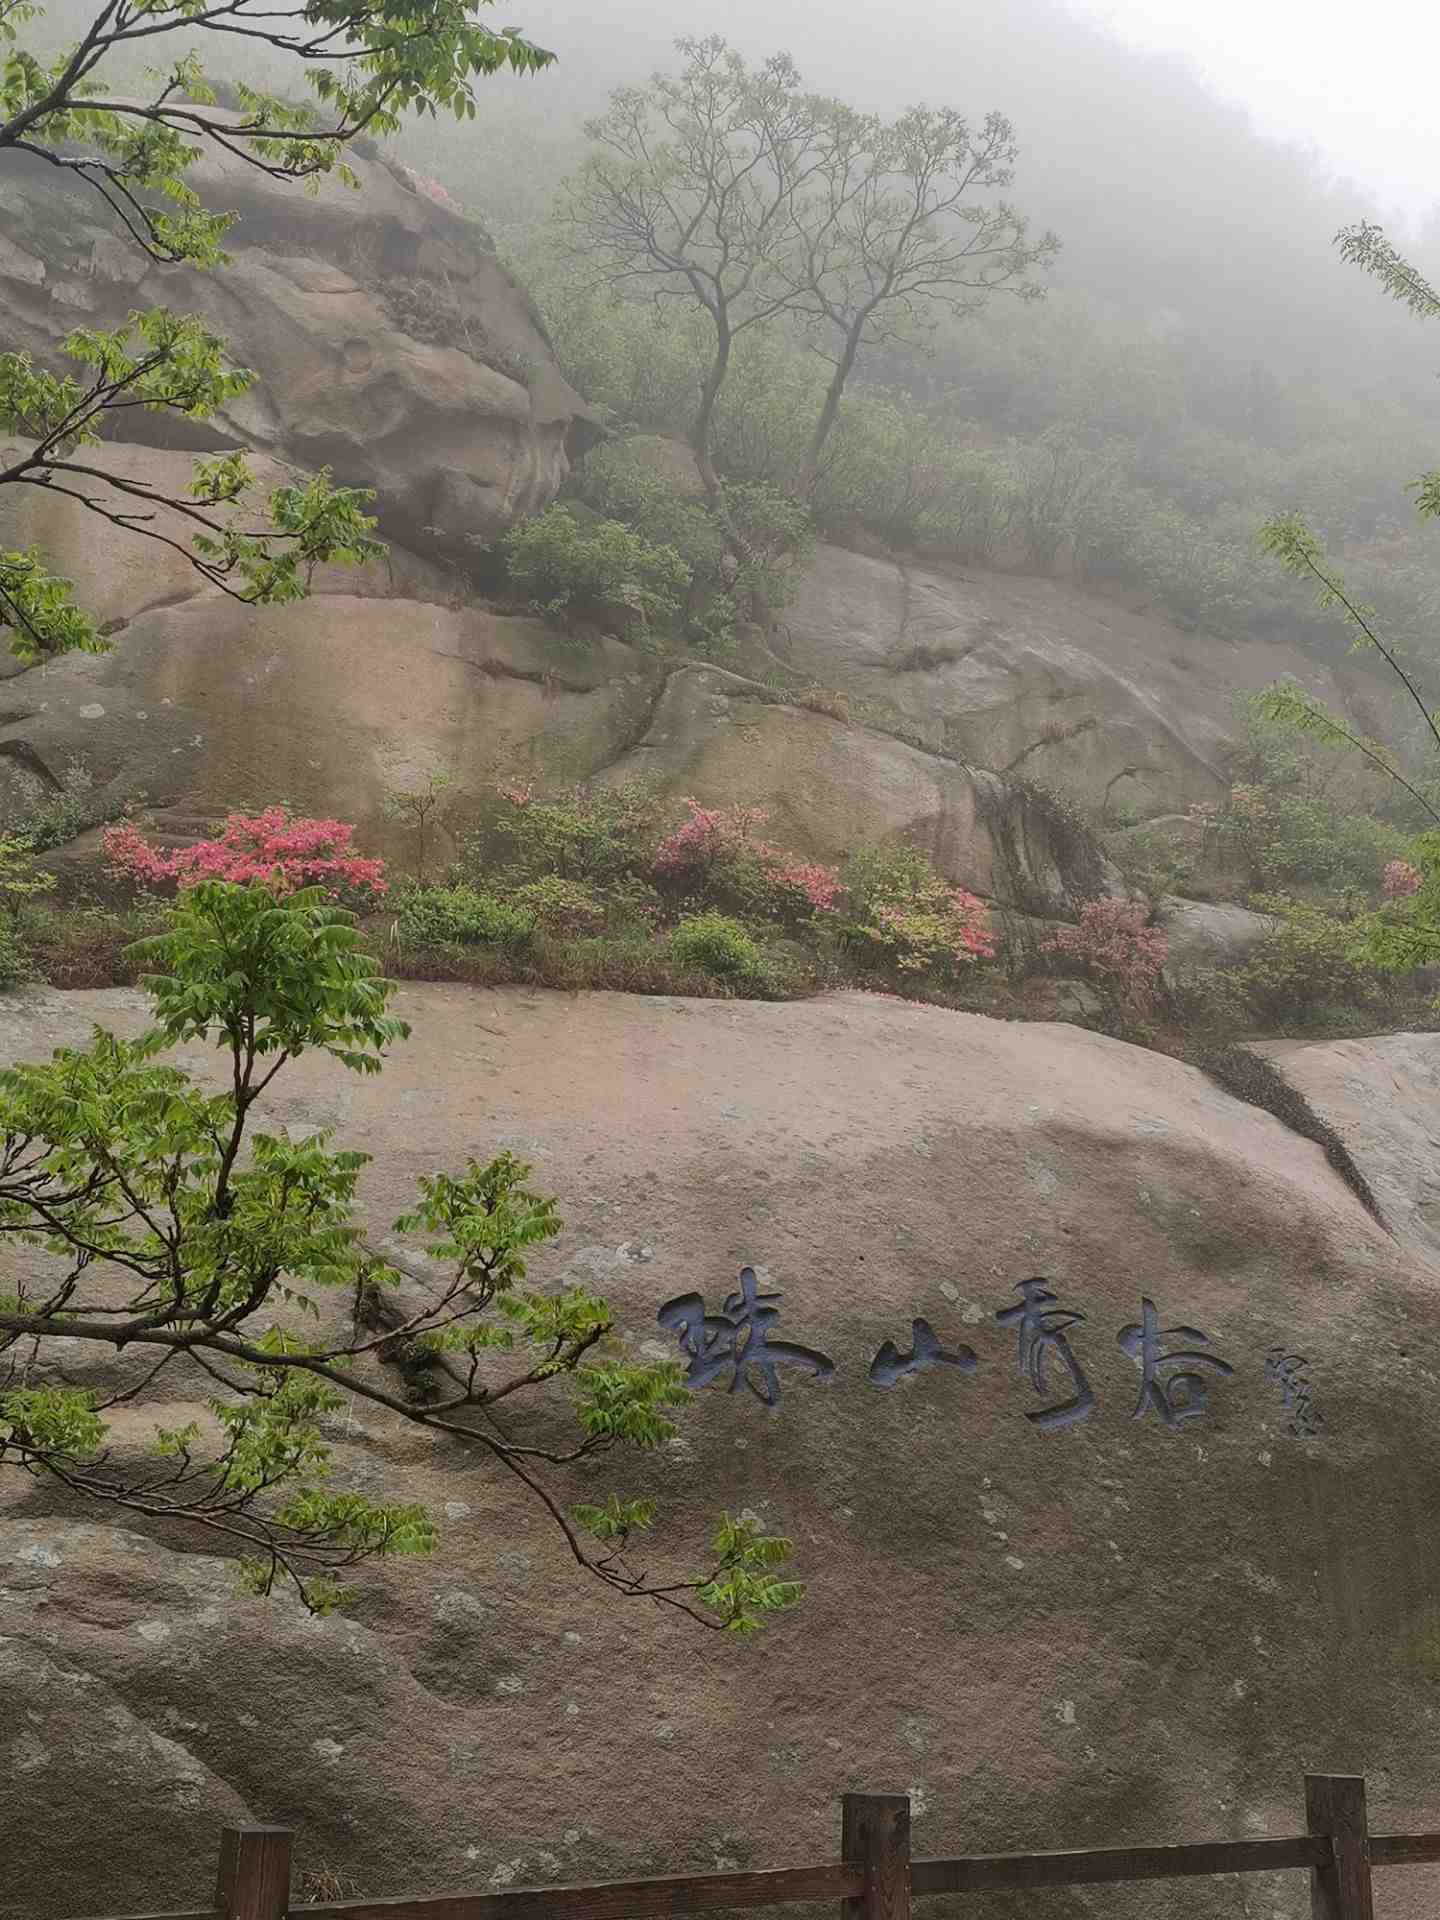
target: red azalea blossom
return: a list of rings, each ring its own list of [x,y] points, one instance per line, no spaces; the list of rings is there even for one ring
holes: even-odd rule
[[[774,850],[751,837],[755,829],[763,825],[769,816],[763,808],[738,806],[720,809],[704,808],[692,797],[686,797],[682,803],[690,809],[690,818],[659,843],[652,868],[656,879],[671,886],[699,880],[718,862],[747,851],[762,858],[774,855]]]
[[[1152,999],[1168,955],[1168,938],[1160,929],[1146,926],[1146,909],[1116,898],[1091,901],[1082,906],[1079,926],[1058,928],[1045,945],[1045,951],[1059,953],[1084,964],[1088,972],[1118,987],[1122,998],[1133,1005],[1144,1005]]]
[[[842,885],[839,872],[814,862],[787,861],[784,856],[767,849],[765,858],[769,879],[778,890],[796,897],[816,913],[830,913],[835,912]]]
[[[1413,895],[1419,888],[1422,882],[1422,875],[1410,862],[1397,859],[1386,863],[1382,879],[1382,893],[1385,899],[1398,899]]]
[[[256,815],[230,814],[219,836],[167,855],[148,845],[132,822],[107,828],[101,838],[113,872],[153,888],[172,883],[181,888],[209,879],[245,884],[259,881],[285,893],[308,885],[321,885],[333,896],[351,888],[378,898],[386,892],[382,859],[361,857],[351,848],[354,826],[335,820],[292,818],[280,807],[271,807]]]

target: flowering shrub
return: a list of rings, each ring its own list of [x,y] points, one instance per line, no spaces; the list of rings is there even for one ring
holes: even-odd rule
[[[994,956],[996,949],[983,902],[963,889],[946,887],[930,909],[907,909],[892,906],[880,907],[875,917],[875,925],[865,930],[873,943],[887,953],[900,971],[910,973],[928,972],[940,966],[950,971]]]
[[[805,909],[814,914],[831,914],[835,912],[843,889],[840,875],[837,870],[812,862],[784,862],[783,856],[776,856],[777,864],[767,864],[768,880],[782,903]]]
[[[451,211],[458,213],[462,211],[460,204],[442,184],[432,178],[421,174],[410,167],[404,170],[411,184],[417,192]]]
[[[717,868],[728,865],[747,853],[755,856],[772,851],[763,843],[751,837],[769,818],[765,809],[735,805],[725,808],[705,808],[691,796],[683,800],[690,817],[661,841],[654,858],[653,873],[657,883],[685,891],[701,889],[715,876]]]
[[[661,841],[651,870],[657,885],[686,894],[722,893],[746,908],[809,915],[834,913],[843,887],[838,872],[819,863],[801,860],[756,836],[769,817],[763,808],[735,805],[725,808],[706,808],[692,797],[685,798],[690,816]]]
[[[860,850],[848,860],[842,875],[846,898],[841,938],[869,952],[876,960],[910,974],[933,972],[952,976],[997,952],[984,903],[963,888],[952,886],[939,875],[923,850],[902,844]]]
[[[1104,899],[1087,902],[1082,908],[1078,926],[1058,928],[1041,949],[1080,963],[1090,977],[1132,1011],[1143,1011],[1154,1002],[1169,949],[1168,939],[1161,929],[1146,926],[1146,909],[1121,900]]]
[[[1406,860],[1396,859],[1387,863],[1383,872],[1381,889],[1384,899],[1391,900],[1408,897],[1418,891],[1422,880],[1419,870]]]
[[[209,879],[245,885],[259,881],[281,894],[317,884],[334,898],[350,891],[377,898],[386,892],[382,859],[362,857],[351,848],[354,827],[336,820],[293,818],[277,805],[252,816],[236,813],[227,816],[220,836],[168,854],[148,845],[133,822],[107,827],[101,839],[113,873],[153,890],[173,884],[181,889]]]

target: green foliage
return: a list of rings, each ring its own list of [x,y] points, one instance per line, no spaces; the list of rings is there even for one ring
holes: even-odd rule
[[[197,318],[157,308],[131,314],[127,323],[109,333],[77,328],[64,343],[63,352],[90,374],[85,381],[36,369],[28,353],[0,353],[0,429],[24,436],[33,445],[0,472],[0,484],[52,484],[51,475],[109,482],[110,492],[68,488],[107,519],[178,546],[204,578],[225,592],[250,604],[282,604],[304,596],[309,571],[316,563],[358,564],[383,550],[372,536],[374,521],[361,510],[371,496],[362,490],[334,487],[327,469],[304,482],[275,487],[264,509],[265,531],[253,532],[230,511],[249,498],[255,479],[241,452],[196,459],[185,500],[76,460],[81,449],[99,444],[114,412],[134,408],[202,421],[249,388],[254,375],[225,365],[223,342]],[[101,650],[100,636],[71,600],[69,584],[50,574],[35,550],[0,552],[0,627],[9,629],[12,652],[27,665],[68,650]],[[155,512],[122,514],[126,497],[173,509],[179,530],[190,532],[188,547],[159,527]]]
[[[608,887],[624,876],[648,872],[661,817],[661,803],[655,781],[636,777],[614,785],[579,785],[545,800],[532,797],[529,787],[512,785],[501,788],[503,804],[490,830],[500,844],[503,867],[522,882],[551,875]],[[484,835],[466,850],[465,865],[478,871],[484,869]]]
[[[90,796],[94,783],[86,763],[78,757],[69,758],[60,776],[58,787],[49,786],[30,770],[14,765],[7,770],[7,779],[25,795],[22,811],[13,828],[37,854],[68,843],[89,823]]]
[[[664,456],[632,439],[616,438],[601,442],[585,459],[577,475],[580,498],[600,515],[624,522],[653,546],[668,546],[680,555],[696,580],[709,586],[718,583],[725,554],[724,534],[703,499],[686,490],[656,462]]]
[[[727,1514],[717,1528],[711,1545],[720,1562],[712,1578],[700,1591],[700,1598],[720,1616],[729,1630],[746,1636],[759,1630],[766,1614],[788,1610],[800,1603],[804,1590],[801,1583],[780,1579],[774,1570],[788,1560],[792,1544],[783,1537],[765,1534],[753,1516],[733,1517]]]
[[[156,1008],[156,1044],[176,1044],[216,1032],[249,1063],[274,1055],[287,1062],[318,1048],[357,1072],[378,1073],[386,1046],[409,1035],[408,1025],[385,1011],[393,987],[362,948],[351,914],[327,903],[320,888],[302,889],[280,901],[264,887],[201,881],[180,894],[164,931],[135,944],[135,957],[149,972],[142,981]]]
[[[582,1426],[591,1439],[604,1442],[623,1441],[646,1449],[673,1437],[677,1429],[666,1412],[685,1405],[690,1397],[680,1364],[670,1362],[638,1367],[614,1360],[586,1364],[575,1372],[576,1412]]]
[[[0,923],[0,991],[20,984],[33,976],[34,968],[13,926],[8,921]]]
[[[664,626],[678,617],[691,582],[691,570],[672,546],[653,544],[615,519],[586,523],[566,506],[557,504],[512,530],[501,543],[511,584],[537,609],[560,625],[577,618],[623,633],[645,635],[656,625]]]
[[[755,982],[763,978],[765,971],[763,958],[753,939],[740,922],[716,910],[708,910],[682,919],[670,934],[670,948],[673,956],[681,966],[738,984]]]
[[[1273,919],[1270,928],[1246,962],[1226,975],[1226,989],[1253,1021],[1280,1027],[1301,1027],[1317,1024],[1337,1007],[1374,1008],[1384,993],[1378,969],[1366,959],[1362,927],[1318,906],[1284,895],[1259,896],[1253,904]]]
[[[436,1236],[427,1250],[432,1260],[454,1264],[465,1285],[487,1304],[493,1295],[508,1291],[527,1274],[522,1249],[552,1239],[560,1230],[554,1200],[534,1192],[526,1184],[531,1169],[507,1151],[483,1167],[471,1158],[462,1177],[443,1174],[419,1176],[420,1205],[396,1221],[396,1231]]]
[[[1440,317],[1440,295],[1418,269],[1401,255],[1377,224],[1363,221],[1341,231],[1336,237],[1342,258],[1348,263],[1356,265],[1379,281],[1389,295],[1422,319]]]
[[[1356,954],[1365,964],[1388,976],[1435,964],[1440,958],[1440,830],[1431,829],[1409,841],[1406,851],[1421,879],[1414,892],[1391,900],[1379,910],[1362,918],[1357,929]]]
[[[342,155],[357,135],[394,133],[409,112],[474,119],[474,81],[505,69],[536,72],[554,58],[513,30],[481,26],[467,0],[338,0],[320,13],[301,0],[275,7],[239,0],[220,19],[193,5],[99,7],[78,42],[46,60],[22,43],[19,31],[44,11],[12,0],[0,13],[0,147],[36,156],[98,198],[142,254],[204,270],[225,264],[224,239],[235,215],[203,208],[189,176],[208,150],[238,157],[276,180],[356,179]],[[20,352],[0,352],[0,430],[30,442],[0,473],[0,484],[55,485],[112,524],[179,549],[209,583],[251,604],[283,603],[302,596],[315,563],[357,563],[380,553],[362,491],[333,487],[328,473],[276,488],[258,514],[248,500],[254,480],[240,452],[197,460],[188,492],[175,496],[75,457],[100,441],[114,417],[136,408],[201,422],[245,392],[253,376],[225,363],[223,344],[199,318],[156,307],[109,332],[77,328],[63,348],[88,376],[54,375]],[[102,644],[95,627],[36,549],[0,551],[0,624],[22,662]],[[299,105],[240,81],[228,87],[235,111],[221,112],[200,51],[210,32],[220,33],[228,66],[237,45],[304,62],[313,102]],[[123,63],[139,41],[159,61],[138,85]]]
[[[27,905],[55,887],[55,877],[37,864],[29,837],[0,834],[0,909],[9,918],[11,935],[16,933],[22,912]]]
[[[359,1324],[402,1278],[365,1243],[356,1215],[356,1183],[369,1158],[315,1134],[298,1141],[252,1129],[252,1111],[281,1068],[316,1047],[354,1071],[377,1071],[384,1048],[407,1031],[386,1009],[393,988],[357,950],[348,918],[304,891],[279,898],[263,888],[202,881],[180,898],[143,954],[169,970],[146,980],[158,1026],[134,1042],[98,1030],[89,1046],[0,1072],[0,1233],[36,1250],[14,1296],[0,1301],[0,1464],[55,1478],[69,1491],[164,1522],[214,1528],[235,1548],[241,1585],[262,1596],[286,1580],[315,1613],[343,1603],[342,1571],[373,1557],[430,1552],[437,1533],[424,1508],[331,1487],[327,1427],[355,1398],[469,1444],[535,1492],[581,1562],[616,1593],[678,1607],[715,1629],[746,1628],[787,1601],[775,1572],[783,1547],[722,1525],[709,1568],[688,1579],[652,1579],[617,1558],[627,1533],[654,1518],[651,1504],[620,1499],[586,1511],[607,1552],[590,1556],[537,1474],[617,1446],[652,1447],[675,1431],[671,1414],[690,1400],[679,1364],[635,1365],[605,1354],[614,1319],[606,1300],[582,1287],[527,1287],[529,1258],[561,1231],[554,1200],[530,1185],[531,1168],[510,1154],[419,1177],[417,1201],[392,1230],[423,1236],[443,1278],[380,1323],[446,1381],[437,1404],[399,1397],[384,1381],[387,1344]],[[107,1445],[111,1409],[132,1408],[164,1366],[204,1396],[205,1418],[154,1429],[145,1466]],[[141,1386],[83,1390],[43,1377],[47,1342],[57,1338],[154,1354]],[[489,1414],[494,1400],[543,1392],[551,1381],[567,1382],[578,1435],[567,1442],[512,1441]],[[164,1045],[216,1040],[229,1059],[217,1093],[155,1058]],[[354,1299],[354,1317],[321,1310],[326,1292]],[[90,1297],[97,1269],[126,1289]]]
[[[585,462],[580,475],[581,495],[588,505],[629,525],[646,541],[678,553],[688,571],[684,629],[686,638],[718,656],[729,650],[737,617],[772,619],[792,597],[797,573],[813,544],[813,525],[806,507],[769,481],[731,479],[725,483],[723,513],[683,491],[652,462],[644,447],[619,439],[601,445]]]
[[[583,1504],[575,1506],[574,1515],[577,1522],[596,1539],[623,1545],[632,1532],[648,1530],[653,1524],[656,1508],[655,1501],[642,1499],[622,1501],[613,1493],[603,1505]]]
[[[592,884],[550,873],[516,886],[509,896],[510,902],[523,913],[531,915],[536,926],[551,936],[574,937],[597,932],[604,926],[607,916],[607,903]]]
[[[417,945],[484,944],[517,947],[525,945],[533,935],[536,923],[533,913],[462,883],[448,886],[406,888],[396,900],[396,920],[401,939]]]

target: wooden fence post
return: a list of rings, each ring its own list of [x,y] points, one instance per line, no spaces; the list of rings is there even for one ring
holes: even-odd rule
[[[1373,1899],[1364,1777],[1354,1776],[1305,1775],[1307,1830],[1312,1834],[1326,1834],[1332,1839],[1333,1857],[1331,1866],[1311,1869],[1311,1920],[1373,1920]]]
[[[910,1920],[910,1834],[911,1812],[909,1795],[846,1793],[842,1799],[842,1860],[847,1864],[864,1868],[866,1878],[863,1896],[842,1902],[841,1920]]]
[[[290,1905],[292,1830],[278,1825],[225,1826],[222,1830],[216,1905],[227,1920],[287,1920]]]

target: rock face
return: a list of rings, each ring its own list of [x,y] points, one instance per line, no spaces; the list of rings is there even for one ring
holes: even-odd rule
[[[398,856],[407,850],[403,828],[384,816],[384,792],[444,769],[454,776],[454,818],[462,826],[498,777],[541,764],[553,778],[584,778],[611,761],[644,731],[653,697],[654,664],[613,639],[577,652],[538,621],[503,616],[448,594],[442,568],[396,549],[385,566],[323,570],[309,599],[286,608],[251,609],[208,587],[183,559],[155,543],[94,537],[105,524],[72,503],[34,490],[10,489],[0,508],[0,541],[40,544],[114,636],[109,653],[68,655],[0,682],[0,818],[17,769],[57,777],[71,758],[82,758],[93,776],[97,813],[142,793],[149,807],[206,818],[280,798],[296,810],[356,822],[363,843]],[[182,483],[189,457],[132,448],[122,455],[127,472],[168,489]],[[272,462],[256,468],[263,489],[286,475]]]
[[[191,178],[205,205],[239,213],[229,237],[230,267],[207,274],[157,267],[115,232],[99,199],[80,190],[57,192],[53,170],[25,155],[7,155],[0,167],[6,221],[0,248],[0,320],[6,342],[49,360],[75,325],[114,327],[133,309],[162,305],[203,315],[228,342],[233,360],[259,376],[248,392],[209,424],[185,426],[180,445],[252,447],[311,469],[329,464],[343,483],[376,488],[382,523],[393,539],[468,563],[475,547],[548,503],[595,431],[588,409],[562,377],[536,309],[498,261],[483,229],[416,190],[401,171],[354,155],[361,191],[327,180],[315,194],[274,182],[229,155],[207,154]],[[134,433],[181,432],[161,416],[140,415]]]
[[[1373,1831],[1440,1826],[1435,1770],[1440,1256],[1397,1202],[1430,1176],[1419,1147],[1423,1096],[1440,1069],[1440,1038],[1305,1049],[1285,1062],[1319,1107],[1335,1085],[1366,1118],[1350,1145],[1395,1214],[1396,1239],[1372,1221],[1315,1147],[1176,1062],[1071,1028],[998,1023],[862,995],[771,1006],[423,988],[401,997],[415,1034],[376,1081],[307,1057],[277,1082],[281,1117],[375,1151],[363,1201],[381,1235],[423,1171],[514,1144],[560,1200],[568,1228],[535,1271],[597,1283],[617,1302],[628,1352],[673,1352],[656,1308],[695,1288],[714,1306],[747,1261],[782,1299],[779,1333],[835,1360],[828,1385],[784,1367],[776,1406],[716,1384],[697,1394],[677,1440],[650,1459],[606,1460],[560,1489],[568,1500],[624,1488],[662,1500],[652,1565],[687,1569],[709,1515],[748,1508],[791,1533],[807,1602],[751,1648],[606,1599],[575,1570],[549,1523],[464,1450],[410,1437],[400,1420],[361,1409],[334,1434],[341,1481],[427,1500],[443,1521],[437,1555],[364,1575],[353,1617],[310,1624],[287,1605],[231,1597],[212,1545],[69,1505],[29,1481],[8,1485],[0,1535],[6,1902],[27,1920],[203,1905],[212,1888],[217,1825],[237,1814],[299,1826],[301,1866],[330,1865],[371,1897],[833,1859],[843,1789],[909,1789],[917,1854],[1295,1833],[1304,1770],[1366,1773]],[[1121,1335],[1141,1319],[1148,1297],[1163,1328],[1197,1327],[1234,1374],[1209,1371],[1205,1413],[1170,1429]],[[0,999],[0,1058],[37,1057],[100,1020],[133,1032],[144,1016],[136,994],[29,994]],[[1017,1282],[1050,1275],[1095,1410],[1050,1432],[1025,1417],[1077,1396],[1075,1377],[1052,1349],[1042,1397],[1018,1369]],[[1062,1910],[1141,1920],[1230,1920],[1234,1886],[1190,1881],[1072,1893]],[[974,1375],[938,1365],[881,1390],[867,1373],[884,1341],[908,1351],[922,1316],[947,1348],[975,1350]],[[1272,1349],[1307,1358],[1321,1430],[1300,1436],[1264,1361]],[[1304,1875],[1246,1881],[1267,1917],[1307,1911]],[[1429,1909],[1423,1874],[1384,1878],[1385,1913],[1406,1920]],[[176,1383],[162,1419],[179,1425],[194,1387]]]
[[[1262,941],[1273,923],[1269,917],[1237,905],[1194,901],[1168,895],[1161,903],[1161,923],[1169,943],[1168,970],[1175,976],[1188,971],[1242,963]]]
[[[1259,1046],[1340,1133],[1361,1160],[1390,1225],[1406,1244],[1425,1257],[1440,1257],[1440,1176],[1437,1172],[1437,1098],[1440,1094],[1440,1048],[1429,1035],[1394,1034],[1316,1046],[1278,1039]]]
[[[760,686],[715,668],[697,667],[671,674],[644,738],[607,773],[611,780],[650,774],[669,788],[713,805],[726,805],[738,794],[768,810],[772,835],[780,842],[833,858],[854,847],[894,836],[927,849],[942,873],[985,898],[1036,915],[1068,912],[1077,899],[1124,891],[1118,874],[1058,810],[996,777],[822,713],[774,702]]]
[[[726,805],[739,798],[770,809],[776,839],[827,860],[893,833],[929,848],[945,875],[987,897],[1037,915],[1072,912],[1076,899],[1121,888],[1117,873],[1045,798],[874,729],[776,701],[759,683],[709,667],[677,667],[611,638],[575,648],[538,620],[505,616],[453,593],[442,565],[395,548],[383,567],[323,570],[304,603],[253,610],[208,587],[179,555],[162,544],[122,537],[69,499],[19,487],[0,500],[0,541],[43,549],[113,639],[108,654],[68,656],[0,682],[0,805],[37,768],[54,780],[74,757],[91,770],[97,813],[142,792],[149,808],[202,821],[280,797],[296,809],[355,822],[364,844],[396,857],[409,851],[404,826],[385,816],[384,792],[445,769],[454,777],[447,817],[458,828],[477,815],[498,777],[527,772],[551,781],[655,775],[668,791]],[[96,463],[122,460],[129,477],[171,494],[184,485],[190,458],[170,451],[101,449]],[[262,494],[289,474],[274,461],[256,464]],[[182,541],[185,527],[172,515],[159,526]]]
[[[864,701],[876,724],[890,724],[982,767],[1053,782],[1094,808],[1123,806],[1146,815],[1221,796],[1227,784],[1220,765],[1221,750],[1234,733],[1233,694],[1291,674],[1342,710],[1375,693],[1376,683],[1354,672],[1335,674],[1291,648],[1182,634],[1166,621],[1048,580],[923,567],[822,546],[806,574],[775,647],[790,664]]]

